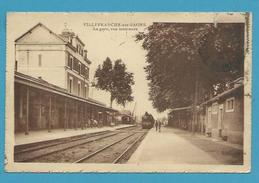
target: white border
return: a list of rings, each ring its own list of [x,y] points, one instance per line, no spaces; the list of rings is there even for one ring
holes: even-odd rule
[[[249,16],[245,13],[166,13],[162,13],[70,13],[68,14],[79,16],[89,16],[102,15],[107,16],[107,20],[111,16],[117,16],[122,19],[129,16],[134,20],[150,21],[173,22],[197,22],[201,23],[217,21],[220,22],[227,22],[231,23],[238,22],[250,23],[246,26],[245,37],[245,48],[249,49],[245,53],[245,62],[244,67],[245,79],[244,84],[245,88],[244,93],[244,120],[245,124],[244,129],[244,165],[197,165],[175,164],[171,165],[159,164],[151,164],[147,165],[139,164],[123,164],[119,165],[105,164],[71,164],[57,163],[59,164],[51,163],[13,163],[14,129],[14,102],[13,98],[14,94],[14,47],[14,43],[9,41],[9,36],[12,31],[8,27],[8,23],[11,17],[17,15],[21,16],[29,13],[7,13],[7,51],[6,72],[6,126],[5,133],[6,131],[5,157],[6,155],[5,164],[5,170],[9,172],[207,172],[205,173],[223,172],[236,173],[241,172],[245,173],[250,172],[251,162],[251,99],[252,53],[252,34],[251,30],[252,24],[252,16],[250,12]],[[42,13],[37,12],[28,14],[42,14],[48,16],[58,15],[63,13]]]

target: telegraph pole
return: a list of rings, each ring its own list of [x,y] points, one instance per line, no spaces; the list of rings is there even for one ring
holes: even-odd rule
[[[198,100],[198,93],[199,87],[198,89],[199,83],[198,68],[198,64],[196,64],[195,71],[195,88],[194,93],[195,91],[194,96],[193,110],[192,131],[193,135],[194,134],[196,129],[195,128],[195,127],[197,123],[197,119],[198,115],[197,116],[198,112],[197,110]]]
[[[200,66],[199,60],[200,62],[201,60],[202,59],[198,56],[194,59],[195,63],[195,67],[194,65],[195,73],[195,84],[194,89],[195,87],[194,92],[195,92],[194,94],[193,111],[192,129],[192,131],[193,135],[194,134],[196,130],[195,128],[198,123],[198,112],[197,108],[199,95],[199,78],[200,70],[199,72]],[[213,19],[213,22],[214,28],[217,28],[218,23],[216,19],[217,17],[217,13],[216,13]]]
[[[200,69],[199,64],[199,59],[200,59],[197,55],[194,60],[195,79],[194,92],[193,110],[193,116],[192,125],[191,129],[193,134],[195,134],[195,130],[196,130],[195,128],[198,122],[197,119],[198,121],[197,117],[198,119],[198,113],[197,109],[199,92],[199,72],[200,74],[199,69]]]

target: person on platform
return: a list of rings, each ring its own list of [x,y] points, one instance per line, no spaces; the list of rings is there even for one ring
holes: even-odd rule
[[[94,127],[98,127],[98,123],[96,119],[94,119],[93,122],[94,124],[93,125]]]
[[[90,128],[91,126],[91,118],[89,118],[87,122],[87,128]]]
[[[91,128],[94,127],[94,120],[95,119],[91,118],[90,123]]]
[[[158,131],[158,121],[156,119],[155,122],[156,131]]]
[[[161,128],[162,124],[159,120],[158,122],[158,131],[161,132]]]

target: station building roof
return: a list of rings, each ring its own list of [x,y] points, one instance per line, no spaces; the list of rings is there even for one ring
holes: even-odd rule
[[[85,102],[89,104],[91,104],[97,107],[100,107],[109,111],[114,111],[114,112],[118,111],[114,109],[106,106],[105,104],[94,99],[88,98],[84,98],[74,95],[70,93],[65,89],[58,86],[52,84],[40,78],[35,78],[31,76],[29,76],[19,72],[15,72],[14,82],[17,83],[42,90],[55,94],[70,98],[78,101]]]
[[[207,104],[209,104],[216,101],[220,99],[228,96],[233,94],[234,93],[243,89],[244,88],[243,79],[244,78],[239,78],[230,83],[234,83],[235,85],[231,88],[219,94],[212,98],[211,98],[204,102],[199,104],[198,106],[203,106]],[[169,114],[173,112],[179,111],[183,111],[185,110],[187,111],[192,109],[192,106],[186,106],[184,107],[174,108],[170,110]]]

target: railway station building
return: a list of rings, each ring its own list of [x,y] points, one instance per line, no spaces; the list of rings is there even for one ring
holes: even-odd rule
[[[15,104],[15,133],[24,132],[27,134],[32,130],[48,130],[60,128],[66,129],[71,128],[77,129],[81,128],[83,129],[93,125],[93,121],[98,122],[94,125],[103,125],[107,126],[111,124],[117,111],[96,100],[89,98],[89,69],[91,62],[87,57],[87,52],[84,44],[74,32],[65,28],[61,34],[56,34],[44,25],[39,23],[15,40],[15,67],[14,86],[15,90],[14,94]]]
[[[239,78],[233,82],[233,87],[226,91],[214,97],[202,104],[206,111],[206,133],[210,133],[212,137],[222,139],[234,143],[243,144],[244,124],[244,91],[243,78]]]
[[[190,106],[179,108],[172,109],[168,115],[168,124],[173,127],[191,131],[192,129],[192,125],[194,125],[195,132],[201,133],[213,138],[227,141],[231,143],[243,144],[244,124],[244,89],[243,78],[239,78],[232,82],[229,89],[209,99],[197,106],[198,113],[198,117],[197,124],[191,124],[193,123],[192,107]]]
[[[15,40],[15,63],[16,71],[33,77],[42,79],[57,86],[66,89],[70,93],[87,99],[89,95],[89,68],[91,61],[87,57],[87,51],[84,47],[85,45],[75,33],[65,27],[61,34],[57,34],[52,31],[43,24],[39,23]]]

